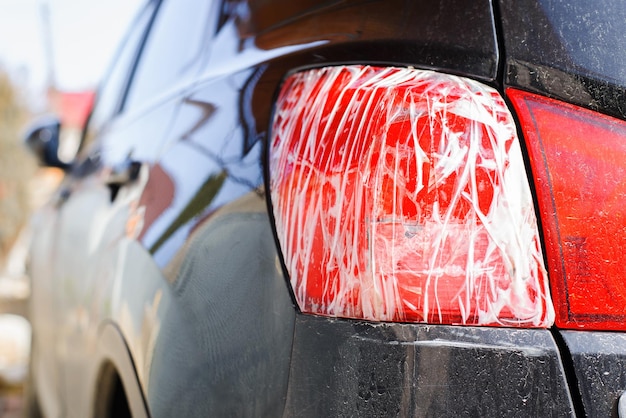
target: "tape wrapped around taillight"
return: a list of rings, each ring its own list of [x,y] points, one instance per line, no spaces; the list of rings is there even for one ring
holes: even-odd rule
[[[303,312],[331,316],[372,320],[450,324],[546,327],[553,323],[554,317],[532,198],[514,122],[501,96],[492,88],[468,79],[424,70],[343,65],[294,73],[284,82],[276,104],[269,146],[270,192],[278,239],[297,303]]]

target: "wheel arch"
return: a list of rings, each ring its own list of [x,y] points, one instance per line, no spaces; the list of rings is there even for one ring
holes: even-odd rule
[[[98,344],[97,372],[93,387],[92,417],[97,418],[106,418],[120,415],[116,413],[124,409],[120,402],[125,402],[131,417],[148,418],[149,414],[145,397],[140,385],[134,362],[121,331],[113,322],[107,321],[100,328]]]

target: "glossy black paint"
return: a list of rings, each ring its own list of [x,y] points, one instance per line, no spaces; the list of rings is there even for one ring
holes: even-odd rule
[[[297,318],[286,416],[310,417],[331,416],[347,416],[390,417],[394,416],[437,417],[477,416],[520,417],[540,416],[549,417],[573,416],[573,410],[557,348],[549,332],[545,330],[522,330],[395,324],[375,324],[300,315]]]
[[[175,120],[172,124],[164,141],[162,151],[150,169],[151,173],[139,203],[147,207],[144,224],[139,239],[154,257],[158,265],[165,268],[188,239],[189,234],[221,207],[248,193],[262,194],[260,189],[263,182],[261,160],[262,144],[258,141],[247,146],[240,120],[238,108],[239,93],[249,81],[252,71],[245,70],[225,78],[210,79],[194,88],[177,105]]]
[[[429,0],[417,2],[402,0],[381,1],[348,1],[336,2],[308,13],[295,14],[282,21],[264,22],[265,16],[251,15],[250,24],[255,46],[265,49],[277,48],[287,43],[301,43],[316,39],[326,40],[334,47],[327,52],[325,47],[311,53],[313,64],[332,61],[351,62],[381,62],[442,68],[490,80],[494,80],[498,58],[492,9],[488,1],[476,1],[468,4],[454,0],[442,1]]]
[[[351,63],[410,66],[431,69],[467,76],[492,83],[496,80],[499,59],[493,10],[490,1],[434,0],[413,1],[409,0],[353,1],[325,2],[312,8],[312,1],[293,2],[283,13],[273,14],[274,4],[260,7],[264,2],[250,2],[249,10],[260,14],[252,13],[245,18],[237,18],[241,44],[251,44],[260,49],[270,51],[292,45],[317,43],[308,48],[276,57],[260,68],[253,87],[243,99],[244,122],[248,129],[248,142],[265,136],[269,128],[271,105],[279,83],[290,73],[304,68]],[[246,4],[242,1],[229,3]]]

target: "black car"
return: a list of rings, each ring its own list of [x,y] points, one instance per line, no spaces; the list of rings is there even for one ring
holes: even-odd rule
[[[100,89],[75,160],[69,165],[58,160],[59,124],[36,124],[27,139],[43,164],[62,167],[67,175],[53,199],[35,215],[31,255],[33,348],[31,410],[49,417],[326,416],[590,416],[626,416],[626,403],[620,401],[626,385],[626,281],[622,279],[626,253],[626,3],[553,0],[332,0],[227,0],[174,2],[149,0],[137,17]]]

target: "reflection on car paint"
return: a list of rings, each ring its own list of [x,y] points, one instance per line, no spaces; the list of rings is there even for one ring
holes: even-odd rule
[[[257,142],[245,156],[244,132],[239,117],[238,91],[249,81],[251,71],[246,71],[226,78],[218,78],[192,96],[184,99],[179,110],[179,121],[173,128],[157,162],[151,167],[148,181],[135,212],[139,216],[145,211],[141,224],[142,228],[139,238],[142,243],[155,257],[159,266],[165,267],[179,250],[197,223],[206,219],[207,215],[236,198],[257,189],[263,183],[260,163],[261,143]]]
[[[196,216],[209,206],[220,190],[226,178],[226,174],[223,170],[222,172],[209,176],[205,182],[187,204],[180,212],[178,216],[174,221],[163,233],[153,245],[149,249],[150,253],[155,253],[178,229]]]
[[[450,310],[457,309],[461,318],[450,320],[458,323],[550,326],[554,317],[532,201],[514,121],[497,91],[470,80],[423,70],[353,66],[329,68],[298,73],[287,79],[277,103],[270,147],[270,186],[279,239],[298,303],[303,311],[365,319],[446,322]]]

